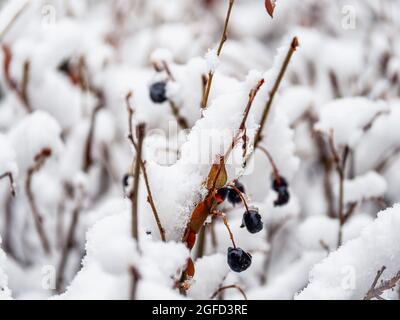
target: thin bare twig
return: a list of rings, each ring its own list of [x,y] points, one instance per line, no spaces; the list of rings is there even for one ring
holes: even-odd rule
[[[65,270],[70,253],[74,245],[75,233],[79,222],[79,218],[83,207],[83,203],[84,195],[82,190],[82,195],[77,205],[72,214],[72,219],[68,231],[66,240],[65,240],[61,254],[61,257],[57,272],[56,286],[56,290],[59,294],[62,289],[64,284]]]
[[[270,163],[273,170],[273,174],[275,179],[279,181],[280,181],[281,177],[279,173],[279,171],[271,155],[268,151],[267,149],[260,145],[258,145],[258,149],[264,153],[267,157]]]
[[[141,123],[136,126],[137,139],[138,139],[136,152],[137,151],[134,168],[134,172],[132,172],[134,179],[134,183],[133,188],[130,194],[131,206],[131,227],[132,237],[136,240],[138,245],[138,194],[139,188],[140,166],[142,149],[145,132],[145,124]]]
[[[260,123],[260,127],[258,131],[254,140],[254,148],[255,150],[262,139],[262,132],[264,128],[267,119],[275,96],[280,86],[282,80],[286,72],[287,68],[294,53],[299,45],[298,38],[294,37],[291,43],[284,61],[282,65],[277,78],[270,93],[269,94],[269,98],[265,106],[261,119]]]
[[[145,164],[140,156],[139,162],[140,160],[140,165],[143,175],[147,192],[148,193],[147,200],[151,207],[153,215],[156,221],[160,234],[161,240],[165,242],[166,240],[165,234],[165,230],[162,225],[152,194]],[[132,126],[133,110],[130,103],[130,99],[132,96],[131,92],[126,96],[126,100],[128,112],[128,119],[129,123],[128,125],[129,131],[128,138],[132,144],[137,154],[139,154],[138,145],[135,141],[133,137]]]
[[[131,266],[129,270],[131,275],[131,286],[130,299],[132,300],[136,300],[137,296],[136,297],[137,291],[138,283],[141,277],[139,272],[137,268],[133,266]]]
[[[249,94],[249,98],[247,104],[243,113],[243,117],[239,127],[239,129],[234,138],[230,146],[226,152],[224,158],[227,159],[239,140],[240,139],[240,135],[244,132],[246,126],[246,122],[252,106],[255,98],[260,89],[265,82],[265,80],[264,79],[260,79],[257,83],[255,87],[250,90]]]
[[[2,175],[0,175],[0,180],[4,178],[8,178],[10,186],[10,187],[11,194],[14,198],[16,194],[15,188],[15,185],[13,176],[11,172],[7,172]]]
[[[51,149],[43,149],[42,152],[35,157],[35,164],[30,168],[28,170],[25,183],[25,189],[28,199],[28,200],[34,220],[36,230],[38,234],[43,248],[46,254],[50,254],[51,252],[50,244],[43,225],[42,215],[39,212],[36,202],[35,197],[32,190],[32,181],[35,173],[37,173],[43,166],[45,162],[51,155]]]
[[[93,164],[93,158],[92,153],[94,137],[94,133],[96,125],[96,121],[98,112],[104,107],[104,100],[102,96],[99,92],[98,96],[99,100],[99,104],[96,106],[91,115],[90,125],[86,141],[85,143],[84,152],[83,171],[87,173]]]
[[[339,179],[339,188],[338,211],[339,225],[338,240],[337,244],[338,248],[342,243],[343,233],[343,226],[347,220],[344,211],[344,189],[345,171],[346,163],[348,156],[350,150],[348,146],[344,146],[343,155],[339,156],[334,143],[333,136],[333,131],[329,136],[329,144],[333,155],[333,159],[336,164],[336,168]]]
[[[239,291],[245,300],[249,300],[248,299],[243,289],[238,285],[228,285],[230,286],[225,286],[221,287],[214,292],[210,298],[212,300],[219,294],[223,291],[229,289],[235,289]]]
[[[383,291],[389,290],[395,288],[395,287],[400,280],[400,271],[394,276],[391,279],[387,280],[381,280],[381,282],[379,286],[377,288],[377,284],[382,275],[386,268],[384,265],[377,273],[371,286],[367,293],[364,297],[364,300],[370,300],[374,298],[378,299],[379,300],[383,300],[385,299],[380,296],[385,292]]]
[[[31,3],[29,2],[31,1],[27,0],[21,8],[12,16],[10,20],[4,28],[0,32],[0,41],[1,43],[4,37],[14,24],[25,10],[28,6]]]
[[[28,113],[30,113],[33,111],[31,106],[29,102],[27,90],[28,86],[30,69],[30,60],[25,61],[23,71],[22,82],[19,86],[17,83],[11,76],[10,72],[10,68],[12,59],[12,55],[11,51],[9,47],[5,45],[2,46],[4,56],[3,61],[4,75],[5,81],[10,89],[15,92],[15,93]]]
[[[234,4],[234,0],[229,0],[229,3],[227,12],[225,20],[223,32],[220,41],[217,51],[218,58],[221,54],[223,46],[227,39],[227,34],[229,22],[231,15],[232,9]],[[203,110],[204,109],[207,108],[208,101],[212,83],[214,75],[214,71],[209,71],[206,87],[204,91],[204,93],[201,106]]]

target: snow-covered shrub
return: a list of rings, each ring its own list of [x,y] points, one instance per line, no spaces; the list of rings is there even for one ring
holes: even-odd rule
[[[260,0],[124,0],[106,1],[12,0],[0,2],[0,232],[2,241],[0,255],[0,298],[15,299],[367,299],[398,299],[400,277],[398,244],[400,175],[399,112],[400,48],[397,44],[399,20],[392,16],[400,7],[396,1]]]

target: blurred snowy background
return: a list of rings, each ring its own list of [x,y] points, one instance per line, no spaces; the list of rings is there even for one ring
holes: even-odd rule
[[[400,155],[400,2],[396,0],[277,0],[272,20],[266,11],[264,0],[236,0],[233,4],[227,39],[219,59],[215,54],[224,26],[229,0],[8,0],[0,4],[0,299],[244,299],[399,299],[400,239]],[[233,142],[227,131],[239,129],[250,92],[262,78],[263,83],[257,92],[246,122],[247,143],[236,141],[231,157],[240,160],[226,165],[229,197],[217,206],[219,212],[224,212],[237,245],[251,256],[251,265],[243,272],[232,272],[232,257],[226,259],[231,240],[222,219],[211,212],[190,251],[187,238],[195,208],[212,193],[205,185],[213,160]],[[294,35],[299,43],[275,96],[261,134],[262,139],[253,154],[253,141]],[[257,207],[264,229],[254,234],[241,227],[245,207],[231,183],[243,186],[246,205]],[[136,151],[126,136],[143,122],[147,129],[143,144],[140,180],[135,179]],[[209,75],[215,72],[206,110],[200,110]],[[138,235],[133,240],[131,216],[137,207]],[[379,270],[381,280],[391,280],[370,288]],[[287,187],[270,185],[283,176]],[[242,162],[243,151],[250,159],[246,168]]]

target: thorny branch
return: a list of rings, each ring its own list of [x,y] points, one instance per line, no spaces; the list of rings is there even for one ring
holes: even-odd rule
[[[282,80],[286,72],[287,68],[294,53],[299,45],[297,37],[294,37],[288,50],[287,54],[279,72],[278,76],[269,95],[269,98],[265,106],[261,119],[260,123],[260,127],[258,131],[254,140],[254,148],[255,150],[262,139],[262,133],[272,105],[275,96],[280,86]]]
[[[147,192],[148,193],[147,200],[151,207],[153,215],[156,221],[160,234],[161,240],[165,242],[166,240],[165,234],[165,230],[162,225],[152,194],[148,177],[147,172],[146,166],[141,157],[140,160],[140,165],[143,175]],[[128,110],[128,128],[129,132],[128,137],[129,140],[132,144],[137,154],[139,154],[138,149],[138,145],[135,141],[133,135],[132,121],[133,115],[133,109],[131,106],[130,100],[132,96],[132,94],[130,91],[126,97],[127,108]],[[133,171],[133,167],[131,170]]]
[[[16,194],[15,188],[15,185],[13,176],[11,172],[7,172],[2,175],[0,175],[0,180],[4,178],[8,178],[10,186],[10,187],[11,194],[14,198]]]
[[[378,299],[379,300],[383,300],[385,299],[380,296],[385,292],[383,291],[389,290],[395,288],[395,287],[400,280],[400,271],[394,276],[391,279],[387,280],[381,280],[380,284],[378,287],[377,284],[378,282],[386,268],[386,266],[384,266],[379,270],[378,270],[373,282],[370,288],[367,293],[364,297],[364,300],[370,300],[374,298]]]
[[[226,15],[223,32],[220,41],[217,51],[218,58],[221,54],[223,46],[227,39],[227,34],[229,22],[232,10],[234,4],[234,0],[229,0],[228,10]],[[208,107],[207,106],[210,92],[214,74],[213,70],[209,71],[207,83],[205,88],[201,106],[203,110]]]
[[[38,154],[35,158],[35,164],[30,168],[28,170],[25,183],[25,188],[32,214],[34,219],[35,227],[40,239],[43,248],[46,254],[50,254],[51,252],[49,241],[44,228],[42,216],[39,212],[36,202],[35,197],[32,190],[32,181],[35,173],[37,173],[43,166],[46,161],[51,155],[51,149],[43,149],[41,153]]]

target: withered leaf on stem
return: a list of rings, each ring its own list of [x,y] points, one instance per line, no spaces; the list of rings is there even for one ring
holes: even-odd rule
[[[276,6],[275,1],[276,0],[265,0],[265,7],[268,13],[271,17],[272,18],[273,18],[273,14]]]
[[[217,163],[213,164],[207,178],[207,189],[210,191],[221,188],[226,185],[227,179],[227,174],[225,165],[224,158],[222,155],[219,159],[219,163]]]
[[[186,274],[191,277],[193,277],[195,273],[195,268],[193,260],[190,258],[189,257],[186,270]]]
[[[199,203],[194,210],[191,217],[190,226],[190,230],[197,234],[200,230],[207,218],[211,211],[213,204],[214,199],[213,196],[207,196],[205,200]]]

